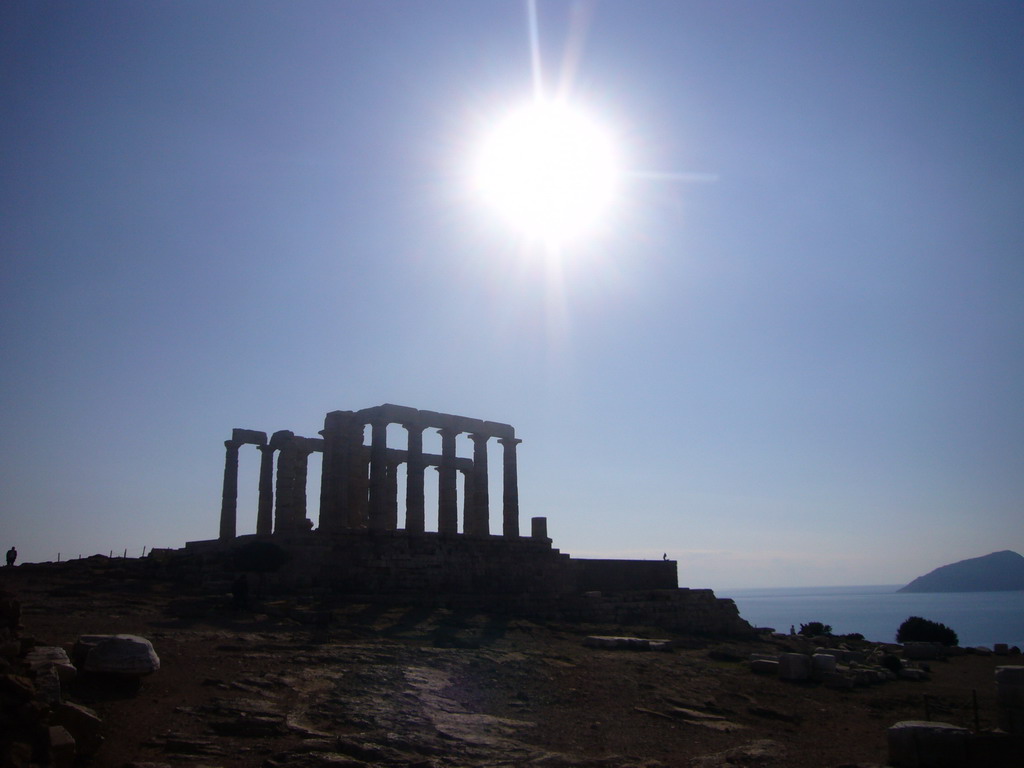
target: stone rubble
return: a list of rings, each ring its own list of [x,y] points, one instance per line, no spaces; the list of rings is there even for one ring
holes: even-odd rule
[[[89,708],[65,699],[64,690],[77,679],[79,670],[63,648],[38,645],[34,638],[20,635],[21,603],[10,595],[0,593],[0,764],[7,768],[28,768],[39,766],[54,768],[71,768],[79,762],[96,754],[103,742],[101,719]],[[145,674],[159,669],[159,660],[150,642],[145,638],[123,635],[82,637],[76,647],[82,650],[83,659],[90,659],[95,649],[107,645],[108,652],[100,653],[91,673]]]

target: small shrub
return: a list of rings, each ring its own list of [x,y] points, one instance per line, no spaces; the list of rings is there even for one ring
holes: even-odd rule
[[[955,631],[943,624],[912,615],[899,626],[896,636],[897,643],[914,642],[933,642],[948,646],[958,646],[958,638]]]
[[[824,624],[816,621],[805,624],[801,624],[798,634],[804,636],[812,637],[819,636],[829,636],[833,633],[831,625]]]

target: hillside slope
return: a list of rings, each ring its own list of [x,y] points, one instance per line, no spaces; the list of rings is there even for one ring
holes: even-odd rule
[[[1017,553],[1009,550],[1005,550],[980,557],[968,559],[940,567],[915,579],[897,591],[902,592],[954,592],[1009,591],[1024,590],[1024,557]]]

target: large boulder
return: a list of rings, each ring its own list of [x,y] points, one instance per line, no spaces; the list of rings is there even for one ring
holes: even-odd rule
[[[74,655],[84,672],[112,674],[131,677],[140,677],[159,670],[160,660],[149,640],[140,636],[124,634],[115,635],[82,635],[75,644]]]

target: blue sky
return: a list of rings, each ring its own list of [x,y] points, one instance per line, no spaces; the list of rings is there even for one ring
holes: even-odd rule
[[[233,426],[316,436],[326,411],[393,403],[511,423],[518,433],[522,517],[545,516],[556,547],[578,556],[677,558],[681,585],[710,588],[904,582],[947,562],[1024,546],[1024,6],[1015,2],[538,2],[545,83],[568,82],[570,95],[611,129],[632,171],[600,237],[566,247],[561,268],[493,220],[467,193],[465,168],[483,130],[533,87],[524,2],[13,2],[0,10],[0,247],[3,255],[0,543],[32,561],[181,544],[217,535],[224,448]],[[254,529],[256,457],[243,450],[239,528]]]

